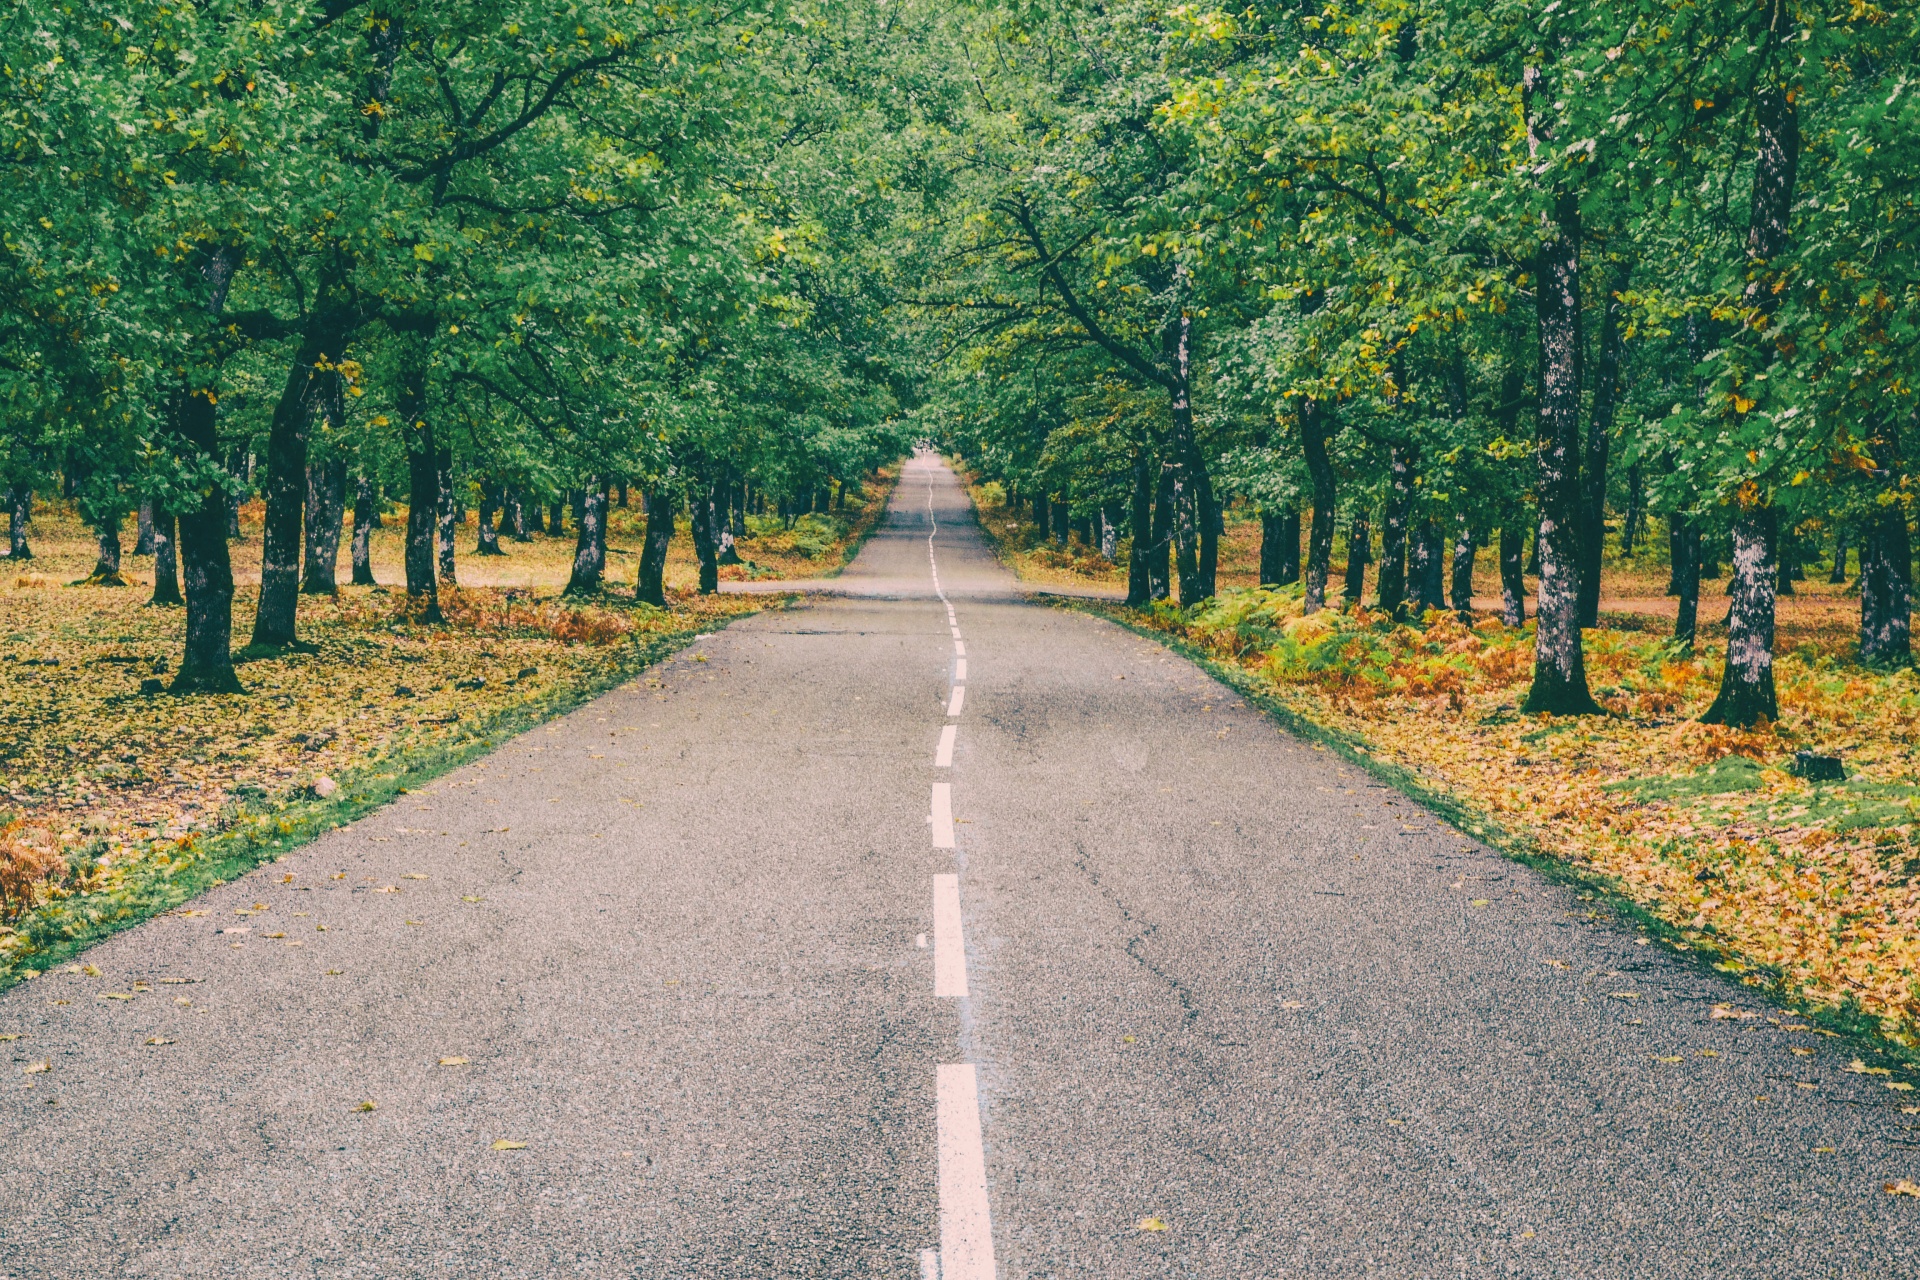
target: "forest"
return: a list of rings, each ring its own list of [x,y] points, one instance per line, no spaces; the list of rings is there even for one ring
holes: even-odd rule
[[[1920,717],[1910,670],[1920,226],[1920,9],[1852,1],[1304,0],[1240,6],[896,0],[732,4],[390,0],[148,0],[96,9],[17,0],[4,30],[5,223],[0,250],[0,487],[8,497],[11,659],[93,626],[78,600],[151,590],[142,633],[171,649],[141,688],[217,721],[257,669],[309,681],[356,658],[320,643],[351,612],[361,633],[452,637],[516,606],[490,571],[555,538],[556,581],[523,588],[542,635],[666,633],[728,576],[779,575],[741,552],[758,535],[850,548],[894,461],[918,440],[960,459],[1009,558],[1040,551],[1124,590],[1128,616],[1240,659],[1462,707],[1460,682],[1407,657],[1499,647],[1504,716],[1661,717],[1766,733],[1788,715],[1776,677],[1782,598],[1810,595],[1828,611],[1793,652],[1853,691],[1833,704],[1882,715],[1873,740],[1906,753]],[[38,538],[64,520],[98,546],[72,590],[31,573]],[[16,751],[60,747],[57,710],[6,717]],[[1625,633],[1669,690],[1628,687]],[[630,568],[607,545],[612,526],[634,531]],[[693,551],[681,579],[668,572],[678,529]],[[48,795],[15,787],[22,816]]]

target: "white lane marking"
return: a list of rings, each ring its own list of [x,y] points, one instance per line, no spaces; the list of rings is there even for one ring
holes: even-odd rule
[[[957,875],[935,875],[933,882],[935,989],[935,998],[965,998],[968,994],[960,901]]]
[[[942,1280],[995,1280],[995,1267],[985,1175],[983,1141],[979,1116],[976,1068],[971,1064],[940,1064],[937,1068],[937,1143],[939,1171],[940,1229],[940,1257]]]
[[[916,935],[916,947],[919,949],[926,949],[928,945],[927,935],[923,933]]]
[[[939,1256],[937,1251],[932,1249],[922,1249],[919,1255],[921,1280],[940,1280],[939,1263]]]
[[[964,641],[956,639],[954,642],[955,654],[965,656],[966,652]]]
[[[951,784],[943,783],[933,783],[931,797],[931,826],[933,847],[937,849],[951,849],[955,847],[951,803]]]
[[[953,689],[946,713],[950,717],[959,715],[963,706],[965,691],[965,685],[956,685]]]
[[[967,677],[967,660],[963,657],[955,659],[953,681],[958,682],[964,682]]]
[[[957,731],[957,725],[949,724],[943,727],[936,751],[935,767],[943,768],[951,766]]]

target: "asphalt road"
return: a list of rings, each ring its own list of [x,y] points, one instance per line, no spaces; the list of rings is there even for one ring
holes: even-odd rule
[[[1273,725],[1163,648],[1086,616],[1029,602],[987,553],[950,471],[924,458],[906,471],[891,516],[827,599],[741,621],[638,680],[376,814],[84,956],[100,973],[54,972],[0,997],[11,1083],[0,1087],[0,1277],[923,1277],[1175,1277],[1889,1277],[1919,1274],[1920,1200],[1884,1194],[1885,1180],[1920,1176],[1919,1120],[1840,1049],[1657,948]]]

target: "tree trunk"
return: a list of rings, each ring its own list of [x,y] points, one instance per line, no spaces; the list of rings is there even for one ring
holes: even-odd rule
[[[412,602],[422,608],[422,621],[436,625],[444,620],[438,606],[434,556],[436,513],[440,495],[437,464],[440,451],[426,410],[427,376],[423,352],[410,355],[401,367],[397,401],[408,464],[409,504],[404,560],[407,591]]]
[[[1517,629],[1525,624],[1526,593],[1524,567],[1525,529],[1517,517],[1510,517],[1502,521],[1499,543],[1500,574],[1502,587],[1502,621],[1508,627]]]
[[[371,566],[370,549],[371,534],[377,518],[377,504],[372,484],[365,476],[359,476],[355,482],[354,519],[351,544],[352,584],[372,586],[376,584]]]
[[[451,444],[447,441],[437,437],[434,459],[435,485],[434,513],[436,525],[439,575],[443,585],[457,586],[456,544],[459,515],[453,485]]]
[[[1620,293],[1628,287],[1628,271],[1622,266],[1608,290],[1602,315],[1598,365],[1589,419],[1584,462],[1581,475],[1581,524],[1579,542],[1579,616],[1581,627],[1597,626],[1601,587],[1601,571],[1604,549],[1608,463],[1621,381],[1622,338]]]
[[[171,692],[243,693],[231,657],[233,583],[227,536],[229,493],[219,483],[207,483],[196,508],[179,514],[179,550],[185,584],[186,614],[184,656],[171,687]],[[204,473],[214,471],[219,462],[214,392],[196,388],[184,391],[174,406],[174,421],[189,463]]]
[[[1327,450],[1329,433],[1327,413],[1316,402],[1308,401],[1302,406],[1301,423],[1303,451],[1311,485],[1311,516],[1305,574],[1304,614],[1312,614],[1324,607],[1330,566],[1337,507],[1336,479]]]
[[[1451,572],[1452,603],[1455,613],[1464,621],[1470,620],[1472,615],[1473,577],[1477,546],[1475,531],[1465,517],[1461,516],[1458,522],[1458,530],[1454,545]]]
[[[557,501],[548,504],[548,515],[546,533],[555,537],[564,533],[563,513],[563,504]]]
[[[1773,664],[1777,520],[1774,508],[1763,506],[1743,511],[1734,523],[1734,585],[1729,614],[1727,651],[1719,693],[1701,723],[1746,727],[1777,717]]]
[[[1674,640],[1690,649],[1694,646],[1697,636],[1697,619],[1702,570],[1702,537],[1698,526],[1690,517],[1670,516],[1670,539],[1673,558],[1673,592],[1678,598]]]
[[[581,499],[578,508],[576,550],[570,577],[564,593],[569,596],[590,595],[599,592],[603,582],[606,556],[605,527],[609,490],[607,482],[591,477],[580,495]]]
[[[1622,529],[1622,554],[1630,556],[1638,544],[1644,518],[1644,485],[1641,464],[1638,460],[1629,465],[1627,483],[1627,506]]]
[[[337,559],[345,505],[346,464],[343,458],[330,457],[308,465],[305,519],[305,551],[301,589],[304,594],[337,595]]]
[[[1052,507],[1053,526],[1052,530],[1053,540],[1056,545],[1063,548],[1069,544],[1071,532],[1071,511],[1070,502],[1063,500],[1056,500]]]
[[[718,567],[717,563],[718,541],[715,527],[718,522],[716,513],[713,488],[699,482],[690,494],[690,530],[694,545],[698,567],[698,590],[700,594],[715,594],[718,589]]]
[[[1111,563],[1117,559],[1119,531],[1117,520],[1119,512],[1116,504],[1107,504],[1102,507],[1100,515],[1101,524],[1100,535],[1100,555]]]
[[[520,543],[531,542],[531,535],[527,526],[525,495],[524,489],[519,486],[511,486],[508,491],[505,518],[513,540]]]
[[[1860,592],[1861,596],[1860,661],[1874,665],[1905,665],[1911,662],[1911,545],[1905,512],[1898,503],[1876,507],[1860,541]]]
[[[1148,547],[1149,592],[1152,600],[1164,600],[1169,597],[1171,585],[1171,546],[1173,538],[1173,466],[1163,460],[1160,466],[1153,499],[1151,531]]]
[[[1793,583],[1796,577],[1804,580],[1804,571],[1800,570],[1798,562],[1798,542],[1794,530],[1789,526],[1780,526],[1777,531],[1776,552],[1776,570],[1775,589],[1778,596],[1790,596],[1795,594]]]
[[[24,485],[14,485],[8,489],[9,539],[9,558],[17,562],[30,560],[34,558],[28,537],[31,509],[32,491]]]
[[[1412,451],[1408,445],[1394,444],[1389,450],[1389,486],[1383,526],[1383,544],[1378,577],[1378,604],[1380,609],[1397,619],[1405,617],[1407,600],[1409,547],[1409,527],[1413,497],[1414,467]]]
[[[316,316],[309,324],[274,412],[269,434],[261,580],[252,644],[275,646],[291,644],[296,640],[297,599],[299,592],[308,447],[314,413],[329,381],[339,377],[327,366],[343,354],[341,335],[332,316]]]
[[[155,502],[149,505],[149,529],[153,547],[154,564],[154,585],[149,604],[156,606],[177,606],[184,603],[179,579],[174,515],[162,504]]]
[[[1343,607],[1353,607],[1363,602],[1365,571],[1371,559],[1371,530],[1368,515],[1363,511],[1356,511],[1350,519],[1349,528],[1347,557],[1343,587]]]
[[[714,490],[712,499],[713,527],[716,551],[716,565],[735,565],[743,563],[735,544],[736,536],[732,522],[733,499],[736,487],[729,473]],[[836,497],[840,502],[840,509],[844,510],[845,484],[838,487]]]
[[[496,515],[503,514],[502,509],[506,503],[503,487],[497,480],[487,479],[482,484],[477,524],[478,532],[475,555],[504,557],[505,553],[499,544],[499,529],[495,523]]]
[[[1154,500],[1147,453],[1143,449],[1134,459],[1132,470],[1133,481],[1129,513],[1131,538],[1128,571],[1128,593],[1125,603],[1128,608],[1145,608],[1153,598],[1150,562]]]
[[[1836,530],[1836,536],[1832,567],[1828,579],[1829,584],[1844,584],[1847,580],[1848,535],[1846,528],[1842,526]]]
[[[1587,685],[1579,612],[1579,537],[1580,503],[1578,455],[1582,380],[1581,296],[1578,271],[1581,230],[1577,196],[1563,193],[1555,198],[1552,234],[1539,249],[1536,268],[1536,322],[1539,351],[1539,409],[1536,492],[1540,515],[1537,539],[1541,568],[1536,606],[1536,639],[1533,681],[1523,707],[1525,713],[1600,714]]]
[[[240,484],[239,492],[229,495],[227,506],[227,526],[224,535],[231,541],[240,541],[243,537],[240,516],[240,508],[245,496],[253,493],[253,468],[251,455],[244,448],[234,447],[227,455],[227,470]]]
[[[137,510],[135,555],[153,555],[155,546],[153,525],[154,517],[154,506],[152,498],[142,498]]]
[[[733,540],[737,541],[748,537],[748,527],[746,523],[747,506],[749,498],[746,481],[740,481],[729,487],[729,531]],[[737,550],[730,547],[735,558],[728,563],[740,563]]]
[[[1260,514],[1261,530],[1261,541],[1259,565],[1259,585],[1265,587],[1282,586],[1288,579],[1284,576],[1285,546],[1289,513],[1263,510]],[[1291,513],[1294,533],[1297,541],[1298,529],[1298,513]]]
[[[97,525],[97,559],[95,567],[87,580],[91,585],[119,587],[128,585],[120,572],[122,553],[119,527],[123,517],[118,512]]]
[[[1418,522],[1416,551],[1419,571],[1415,579],[1418,611],[1423,615],[1429,611],[1445,611],[1447,607],[1445,588],[1445,537],[1440,522],[1431,516]]]
[[[1192,316],[1184,310],[1173,328],[1176,336],[1172,351],[1175,381],[1170,400],[1174,453],[1180,473],[1177,479],[1187,501],[1175,503],[1182,538],[1180,595],[1182,607],[1189,607],[1216,594],[1218,552],[1219,510],[1208,467],[1197,443],[1191,401]],[[1194,532],[1198,534],[1197,561],[1193,558],[1184,540]],[[1186,568],[1192,562],[1191,579]]]
[[[646,532],[638,570],[635,598],[642,603],[665,607],[664,586],[664,571],[674,527],[671,494],[662,484],[648,490],[645,495],[646,517]]]

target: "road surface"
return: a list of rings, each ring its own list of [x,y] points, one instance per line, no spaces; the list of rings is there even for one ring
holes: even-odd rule
[[[1920,1201],[1883,1193],[1886,1180],[1920,1176],[1913,1115],[1829,1042],[1689,967],[1274,725],[1161,647],[1084,615],[1028,601],[988,553],[951,471],[924,456],[907,468],[886,523],[827,599],[747,619],[556,723],[83,958],[99,972],[53,972],[0,997],[12,1081],[0,1097],[0,1277],[1005,1277],[1889,1277],[1915,1274]]]

